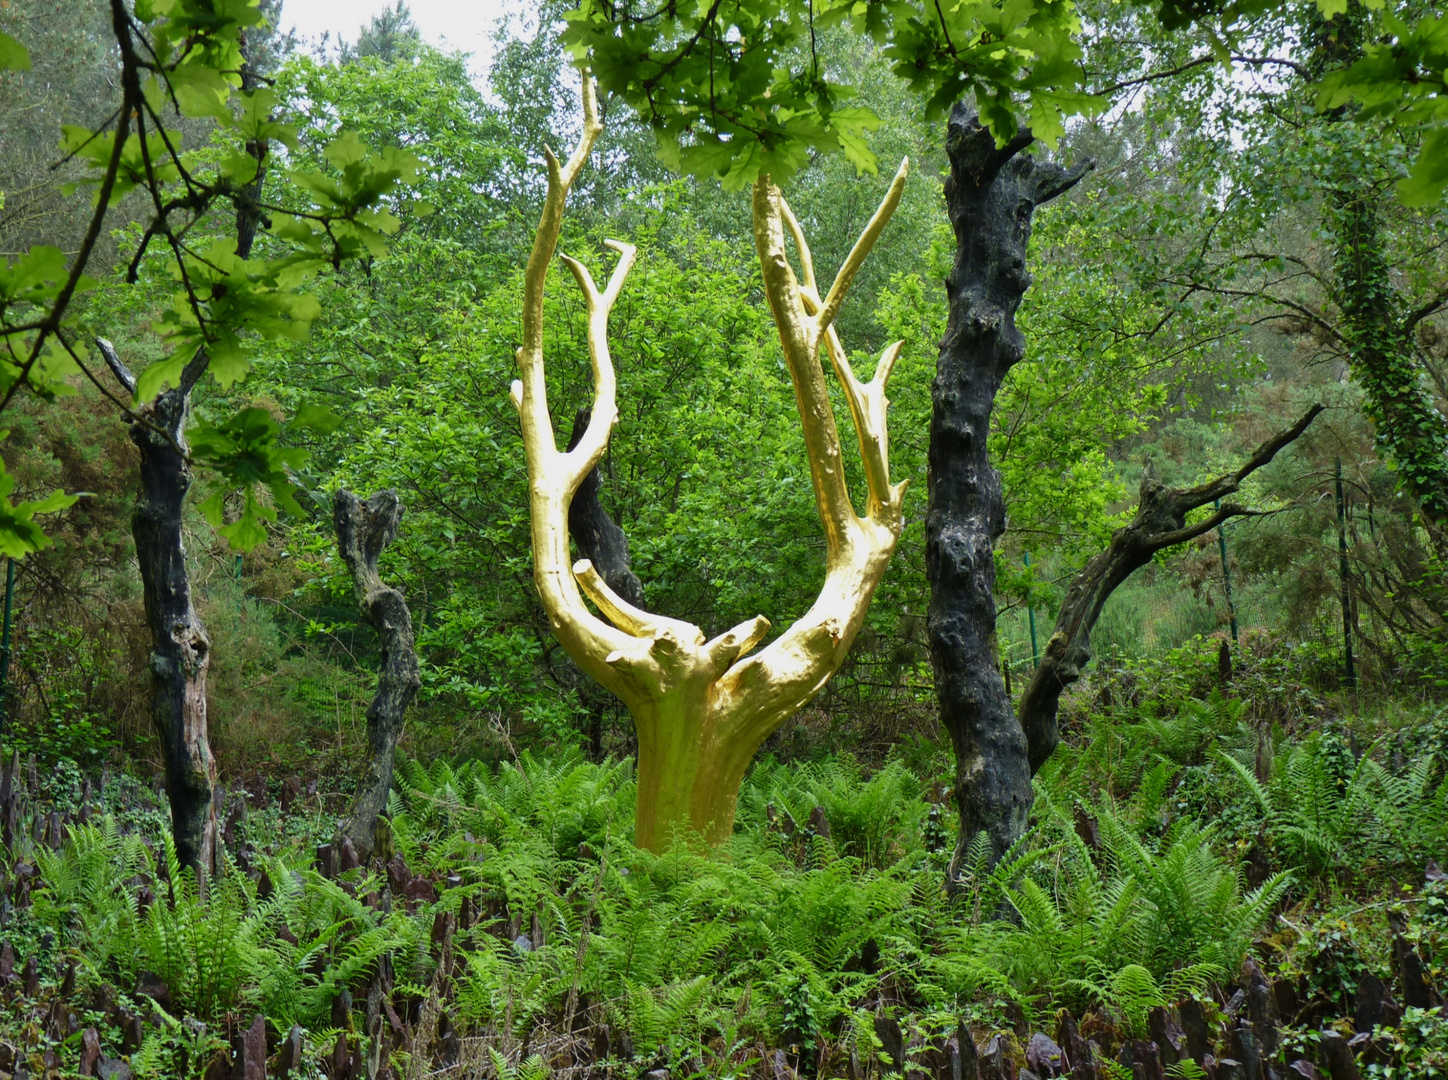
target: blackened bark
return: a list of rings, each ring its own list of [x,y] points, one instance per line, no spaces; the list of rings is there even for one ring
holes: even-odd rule
[[[613,520],[599,500],[603,481],[596,465],[581,483],[570,504],[568,519],[569,531],[584,557],[588,558],[600,575],[614,592],[633,606],[642,609],[644,604],[642,583],[632,570],[628,541],[624,532]],[[577,411],[567,449],[571,451],[587,429],[592,410],[585,408]]]
[[[1130,523],[1115,532],[1107,549],[1091,559],[1070,584],[1040,662],[1020,702],[1017,716],[1027,742],[1030,773],[1034,774],[1053,752],[1059,740],[1057,717],[1059,700],[1065,689],[1078,680],[1091,656],[1090,635],[1107,599],[1134,571],[1148,563],[1157,551],[1180,544],[1211,531],[1230,518],[1251,515],[1255,512],[1227,502],[1206,519],[1187,526],[1187,513],[1237,492],[1241,483],[1304,433],[1324,407],[1314,405],[1296,424],[1260,445],[1240,470],[1186,490],[1165,488],[1148,468],[1141,481],[1137,511]]]
[[[143,420],[132,423],[129,434],[140,450],[141,491],[131,519],[143,589],[144,609],[153,647],[150,658],[152,724],[160,742],[172,815],[173,838],[181,864],[190,867],[201,881],[215,871],[217,823],[213,797],[217,774],[208,739],[206,689],[210,642],[192,602],[182,534],[183,505],[191,480],[183,429],[189,408],[189,392],[172,388],[140,411]],[[114,355],[107,342],[103,348],[109,362]]]
[[[984,832],[993,862],[1024,833],[1032,798],[1026,738],[1013,712],[999,671],[995,634],[993,546],[1004,529],[1004,507],[998,475],[988,460],[987,444],[994,399],[1007,373],[1024,355],[1024,343],[1013,316],[1030,281],[1026,259],[1033,210],[1078,183],[1090,164],[1067,169],[1022,154],[1033,138],[1027,131],[1001,149],[973,112],[957,104],[948,122],[947,146],[952,168],[944,189],[957,244],[956,260],[947,281],[949,322],[932,388],[926,563],[931,592],[928,625],[933,669],[942,722],[951,738],[956,758],[956,798],[962,824],[950,875],[954,881],[969,843]]]
[[[632,568],[627,536],[601,503],[602,477],[596,465],[581,483],[570,504],[568,521],[570,534],[584,557],[589,559],[612,590],[634,607],[644,609],[643,586]],[[580,698],[588,713],[588,739],[590,760],[601,762],[604,756],[604,721],[617,700],[585,678],[580,688]],[[590,408],[577,410],[567,449],[572,450],[587,429],[591,414]]]
[[[394,490],[379,491],[364,503],[349,491],[339,490],[333,498],[334,524],[340,553],[352,577],[359,608],[381,639],[381,666],[377,689],[367,713],[369,753],[344,832],[364,859],[371,853],[378,816],[384,811],[392,782],[396,748],[403,728],[405,712],[421,685],[410,612],[402,592],[384,585],[376,566],[383,549],[396,538],[403,509]]]
[[[141,491],[131,520],[151,644],[151,720],[160,742],[172,815],[173,838],[181,864],[194,870],[201,885],[216,868],[217,819],[213,799],[217,776],[208,738],[206,683],[210,643],[191,598],[182,535],[182,515],[191,477],[184,431],[190,408],[190,392],[209,366],[209,352],[203,346],[184,367],[178,384],[139,410],[130,426],[130,437],[140,451]],[[261,215],[257,201],[265,174],[267,143],[261,142],[246,146],[258,163],[257,175],[237,201],[237,256],[248,259]],[[128,392],[135,393],[136,381],[109,341],[97,338],[97,344],[111,370]],[[242,68],[245,85],[254,85],[249,60]]]

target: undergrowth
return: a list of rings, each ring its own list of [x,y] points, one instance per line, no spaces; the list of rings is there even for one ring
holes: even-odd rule
[[[260,1011],[278,1033],[300,1024],[312,1051],[335,1039],[339,995],[362,991],[384,966],[417,1017],[445,1004],[449,1023],[504,1059],[489,1074],[541,1076],[531,1049],[586,1036],[607,1060],[712,1075],[739,1075],[769,1047],[782,1047],[803,1071],[878,1059],[880,1016],[927,1037],[966,1020],[977,1033],[1038,1030],[1061,1008],[1098,1015],[1101,1040],[1145,1038],[1150,1010],[1192,996],[1220,999],[1250,953],[1344,1008],[1367,972],[1386,972],[1381,905],[1354,903],[1393,876],[1415,880],[1448,839],[1442,740],[1405,740],[1328,725],[1298,736],[1239,699],[1219,693],[1098,709],[1040,773],[1031,833],[994,867],[980,842],[967,849],[958,881],[944,888],[949,852],[937,824],[939,783],[895,760],[872,770],[847,757],[804,764],[761,761],[744,783],[734,837],[712,852],[682,834],[659,856],[631,845],[635,777],[630,764],[525,754],[508,764],[401,761],[389,807],[392,867],[325,878],[313,868],[309,846],[258,811],[220,876],[201,890],[167,845],[156,849],[109,817],[74,827],[58,851],[21,841],[6,872],[23,875],[28,858],[38,879],[30,907],[5,913],[7,941],[32,947],[52,981],[74,962],[80,983],[113,990],[133,1010],[148,982],[165,984],[158,1020],[129,1058],[137,1076],[199,1075],[216,1050],[216,1032]],[[1394,1033],[1404,1059],[1434,1060],[1443,1036],[1431,1009]],[[1414,933],[1441,935],[1442,901],[1398,892]],[[432,884],[408,900],[387,885],[394,872]],[[457,929],[447,972],[437,935],[444,922]]]

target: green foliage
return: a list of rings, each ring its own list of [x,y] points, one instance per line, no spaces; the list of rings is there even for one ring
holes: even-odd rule
[[[1368,1063],[1365,1074],[1377,1080],[1405,1080],[1410,1077],[1431,1080],[1448,1076],[1448,1019],[1442,1006],[1426,1009],[1411,1007],[1404,1009],[1402,1020],[1396,1028],[1384,1029],[1380,1027],[1374,1030],[1374,1043],[1393,1056],[1391,1061]]]
[[[156,324],[169,352],[138,375],[135,405],[145,404],[166,386],[181,387],[186,367],[196,360],[224,388],[244,377],[250,365],[249,339],[304,339],[319,310],[316,298],[301,288],[317,271],[384,251],[384,239],[399,228],[396,194],[417,176],[418,158],[394,146],[373,154],[353,132],[338,132],[322,152],[325,168],[303,168],[268,154],[271,142],[298,150],[295,127],[281,113],[276,92],[241,76],[255,71],[244,51],[245,33],[264,21],[258,0],[172,0],[147,4],[116,22],[115,33],[122,66],[120,103],[99,128],[65,126],[62,146],[67,157],[87,168],[71,188],[93,188],[95,208],[77,256],[69,265],[55,246],[37,245],[0,268],[0,409],[23,387],[45,399],[73,390],[66,380],[89,371],[74,300],[95,282],[84,275],[109,211],[139,188],[153,205],[150,225],[136,237],[126,280],[135,284],[154,240],[165,244],[164,266],[179,286]],[[42,535],[32,516],[61,505],[3,502],[0,511],[0,546],[17,558],[40,548]],[[236,237],[218,236],[213,213],[222,206],[265,223],[274,248],[265,258],[238,256]],[[246,479],[247,512],[231,538],[244,549],[261,542],[254,490],[260,481],[277,490],[282,481]],[[180,126],[201,119],[213,121],[211,145],[183,151]],[[215,462],[228,475],[245,469],[236,456],[256,457],[257,445],[228,454],[212,439]],[[260,180],[268,172],[285,187],[281,202],[260,199]],[[266,476],[280,478],[289,461],[271,453]]]
[[[34,519],[37,515],[53,513],[73,505],[79,497],[56,490],[44,498],[14,503],[10,497],[15,488],[15,478],[4,470],[4,463],[0,460],[0,554],[13,559],[24,558],[27,554],[44,549],[51,542]],[[0,431],[0,442],[8,436],[9,431]]]
[[[737,190],[764,173],[783,184],[804,166],[811,151],[840,151],[859,170],[875,171],[876,159],[864,135],[880,123],[868,105],[854,104],[857,88],[817,50],[816,30],[842,24],[875,40],[900,76],[924,99],[929,117],[942,116],[954,102],[973,92],[982,117],[1003,145],[1016,133],[1020,116],[1027,115],[1037,137],[1053,143],[1064,132],[1063,117],[1094,107],[1091,97],[1077,91],[1079,51],[1071,36],[1080,26],[1069,3],[948,5],[904,0],[835,0],[829,3],[742,3],[656,10],[645,4],[585,3],[569,14],[564,38],[577,62],[590,66],[605,89],[620,94],[653,129],[664,162],[676,170],[721,180],[726,190]]]
[[[264,914],[259,908],[248,913],[246,891],[239,873],[229,873],[210,883],[203,900],[192,872],[180,866],[170,837],[164,839],[167,874],[160,897],[147,907],[133,930],[138,959],[168,985],[177,1004],[191,1014],[210,1019],[239,1004],[241,989],[257,961],[257,939]]]
[[[0,32],[0,70],[29,70],[31,65],[28,50],[18,41],[8,34]]]
[[[1422,128],[1422,140],[1410,176],[1398,181],[1397,189],[1405,206],[1428,206],[1440,200],[1448,186],[1448,18],[1428,14],[1414,23],[1389,13],[1383,16],[1382,37],[1365,45],[1362,57],[1348,67],[1326,73],[1318,85],[1317,106],[1324,111],[1339,108],[1351,99],[1360,103],[1362,119],[1385,117],[1397,125]]]
[[[519,1033],[557,1011],[571,992],[606,1003],[641,1055],[674,1061],[741,1018],[803,1048],[849,1018],[887,980],[906,980],[921,1002],[941,1005],[986,994],[1015,1000],[1028,1009],[1097,1003],[1134,1017],[1151,994],[1179,995],[1235,968],[1285,890],[1285,874],[1247,893],[1235,868],[1212,850],[1210,833],[1185,822],[1159,842],[1143,840],[1131,824],[1102,810],[1104,850],[1095,856],[1077,842],[1044,847],[1047,837],[1074,835],[1052,812],[1045,834],[992,870],[980,869],[954,903],[941,891],[938,867],[920,856],[919,819],[897,815],[897,832],[845,839],[857,853],[840,850],[852,815],[882,807],[883,793],[917,790],[918,781],[893,764],[866,782],[851,762],[822,763],[792,784],[783,770],[764,762],[746,779],[737,833],[718,858],[691,851],[682,842],[660,857],[627,845],[632,804],[624,767],[564,761],[546,764],[526,755],[514,766],[402,764],[393,809],[397,845],[412,862],[463,869],[466,891],[474,881],[517,913],[539,912],[544,935],[522,952],[505,935],[477,937],[459,993],[468,1015],[490,1025],[509,1019]],[[761,809],[768,802],[802,818],[837,787],[831,837],[784,834],[768,824]],[[872,970],[860,958],[878,955]]]
[[[164,838],[161,873],[152,876],[148,853],[138,836],[123,834],[110,817],[95,825],[76,826],[59,852],[39,851],[36,861],[44,889],[36,894],[34,917],[55,932],[70,953],[83,959],[93,977],[131,987],[142,970],[162,978],[182,1014],[211,1020],[244,1005],[259,1007],[283,1030],[298,1022],[316,1027],[324,1023],[338,992],[386,953],[406,949],[431,927],[400,912],[385,916],[316,873],[299,874],[280,859],[268,860],[263,869],[273,884],[272,895],[262,900],[255,882],[231,864],[201,892],[190,869],[179,866],[169,836]],[[143,881],[153,894],[143,905],[138,890]]]
[[[860,858],[868,865],[886,865],[919,845],[918,826],[926,812],[917,778],[899,761],[892,761],[866,778],[858,764],[846,757],[791,766],[762,761],[754,768],[740,794],[737,813],[755,827],[767,821],[767,806],[774,805],[803,827],[816,807],[823,807],[835,846]]]
[[[1383,866],[1417,866],[1442,847],[1448,792],[1435,776],[1437,763],[1431,754],[1418,759],[1403,774],[1395,775],[1367,753],[1345,770],[1329,736],[1319,733],[1274,755],[1271,778],[1264,785],[1241,760],[1224,754],[1222,759],[1259,807],[1271,838],[1289,860],[1322,877],[1346,876]]]

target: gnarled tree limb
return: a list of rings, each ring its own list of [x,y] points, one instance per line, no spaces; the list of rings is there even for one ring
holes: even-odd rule
[[[1131,522],[1115,532],[1107,549],[1091,559],[1070,584],[1040,662],[1018,706],[1017,715],[1027,740],[1030,769],[1034,775],[1058,745],[1057,710],[1064,690],[1078,680],[1091,655],[1090,636],[1103,607],[1113,591],[1160,550],[1189,541],[1216,528],[1233,517],[1255,516],[1258,512],[1228,502],[1203,520],[1188,525],[1185,518],[1190,512],[1236,492],[1245,479],[1271,462],[1280,451],[1300,437],[1324,408],[1315,404],[1299,421],[1260,445],[1239,470],[1187,489],[1166,488],[1149,469],[1142,477],[1136,514]]]
[[[352,577],[358,606],[381,640],[381,668],[376,692],[367,712],[369,753],[344,831],[364,858],[371,852],[377,819],[385,809],[392,781],[396,747],[403,728],[405,712],[420,687],[419,661],[416,654],[410,613],[402,592],[383,583],[376,564],[384,548],[396,538],[403,509],[395,491],[385,489],[364,502],[347,490],[338,490],[333,499],[334,524],[339,552]]]

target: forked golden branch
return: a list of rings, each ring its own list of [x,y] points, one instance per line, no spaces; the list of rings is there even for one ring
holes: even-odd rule
[[[888,471],[885,387],[901,343],[886,349],[870,382],[859,383],[832,324],[852,281],[900,200],[907,172],[905,163],[823,299],[819,295],[810,251],[798,223],[768,176],[761,176],[753,190],[754,235],[765,287],[795,389],[816,499],[826,537],[826,579],[813,607],[764,649],[753,652],[770,630],[762,614],[709,641],[694,624],[641,611],[615,594],[586,560],[571,562],[567,514],[573,495],[604,452],[616,417],[616,382],[607,344],[607,320],[637,254],[631,245],[607,240],[620,259],[601,293],[584,266],[563,256],[585,297],[594,388],[591,420],[572,451],[559,452],[549,416],[543,353],[543,296],[548,267],[555,252],[567,193],[602,130],[592,78],[583,73],[584,126],[578,145],[564,165],[548,150],[548,192],[525,274],[521,379],[512,386],[527,455],[535,581],[557,639],[580,667],[627,704],[637,729],[639,752],[635,843],[659,851],[679,828],[695,831],[714,844],[731,835],[739,786],[752,756],[766,737],[813,697],[843,662],[899,539],[905,483],[891,485]],[[822,343],[844,391],[858,438],[868,489],[865,514],[855,514],[844,476],[840,440],[819,358]],[[804,283],[797,279],[784,251],[787,227],[799,251]],[[590,611],[585,594],[605,618]]]

